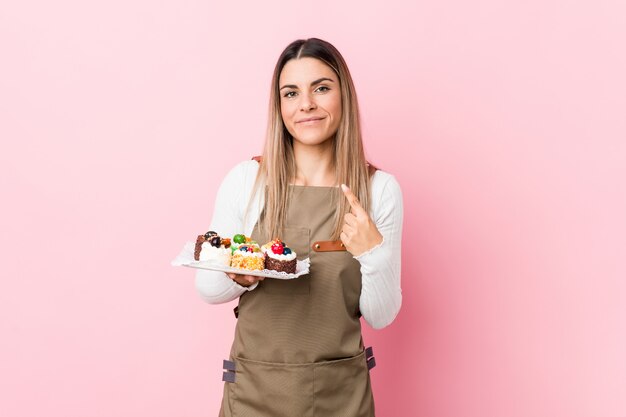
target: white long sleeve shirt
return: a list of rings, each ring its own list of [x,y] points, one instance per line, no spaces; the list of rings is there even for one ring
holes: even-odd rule
[[[362,278],[362,286],[359,302],[359,308],[364,319],[372,328],[379,329],[390,324],[398,314],[402,300],[401,285],[401,242],[403,215],[402,193],[395,177],[378,169],[372,177],[371,189],[372,199],[369,214],[383,237],[382,243],[354,258],[359,261]],[[245,219],[244,212],[251,197],[253,185],[259,168],[258,162],[251,160],[240,163],[230,170],[219,187],[210,228],[223,236],[231,236],[241,232],[250,237],[263,206],[263,195],[256,196]],[[196,287],[201,297],[208,303],[217,304],[228,302],[237,298],[246,291],[252,291],[257,287],[258,282],[249,287],[241,286],[222,272],[198,269],[196,273]]]

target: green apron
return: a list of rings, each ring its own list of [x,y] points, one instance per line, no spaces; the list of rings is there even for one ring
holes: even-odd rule
[[[361,333],[359,302],[361,287],[360,263],[347,251],[316,251],[316,242],[330,239],[337,204],[331,204],[331,194],[338,192],[335,187],[290,186],[290,200],[285,230],[280,238],[297,253],[298,259],[310,258],[310,274],[291,280],[265,279],[252,291],[243,293],[236,309],[238,320],[229,360],[224,362],[224,393],[220,413],[222,417],[374,417],[374,406],[369,371],[375,364],[371,349],[364,349]],[[250,238],[262,244],[274,238],[261,234],[257,223]]]

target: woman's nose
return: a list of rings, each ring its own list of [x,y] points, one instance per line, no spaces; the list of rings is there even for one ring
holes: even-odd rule
[[[312,97],[308,94],[302,94],[301,97],[302,97],[300,105],[302,111],[303,110],[310,110],[314,108],[315,108],[315,103]]]

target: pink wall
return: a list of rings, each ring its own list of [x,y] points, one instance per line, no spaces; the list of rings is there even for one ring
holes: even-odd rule
[[[216,186],[227,169],[261,150],[271,71],[281,49],[296,38],[315,36],[331,41],[342,51],[352,71],[359,94],[370,159],[398,177],[405,194],[404,305],[397,322],[382,331],[365,330],[366,343],[374,345],[379,365],[372,374],[379,416],[470,417],[623,417],[626,413],[626,335],[626,238],[626,117],[625,4],[616,0],[504,2],[500,1],[374,2],[369,6],[360,1],[302,3],[270,1],[225,6],[196,1],[35,2],[28,0],[0,5],[0,181],[3,196],[0,241],[4,260],[0,268],[0,416],[215,416],[221,394],[221,360],[228,352],[235,322],[230,305],[208,306],[195,293],[193,271],[168,266],[184,242],[207,228]]]

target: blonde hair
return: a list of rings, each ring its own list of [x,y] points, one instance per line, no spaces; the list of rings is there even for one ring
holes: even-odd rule
[[[333,139],[334,165],[337,185],[343,183],[349,186],[367,212],[370,205],[370,173],[374,172],[368,166],[363,148],[357,96],[352,79],[345,61],[337,49],[328,42],[315,38],[297,40],[288,45],[279,57],[272,76],[267,131],[263,154],[253,190],[253,197],[264,189],[264,208],[259,220],[260,229],[268,232],[270,237],[279,237],[285,225],[289,198],[289,184],[295,179],[296,163],[293,150],[293,138],[284,125],[281,115],[281,107],[279,88],[279,78],[285,64],[292,59],[308,57],[318,59],[330,67],[339,78],[342,106],[342,115],[338,129]],[[339,239],[345,213],[350,212],[350,205],[338,187],[332,199],[338,206],[334,221],[332,240]]]

